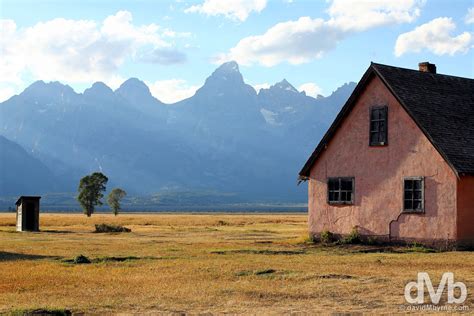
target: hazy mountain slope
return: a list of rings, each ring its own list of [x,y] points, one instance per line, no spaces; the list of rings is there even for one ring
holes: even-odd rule
[[[52,172],[39,160],[30,156],[22,147],[0,135],[0,195],[20,195],[37,194],[47,192],[52,192],[60,190],[62,181],[54,176]]]

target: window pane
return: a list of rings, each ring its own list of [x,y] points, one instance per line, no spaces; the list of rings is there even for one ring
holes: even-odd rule
[[[405,189],[412,189],[413,187],[413,180],[405,180],[405,186],[404,184]]]
[[[404,209],[407,210],[412,210],[413,208],[413,204],[412,200],[405,200],[404,203]]]
[[[385,121],[380,121],[379,124],[379,130],[382,131],[380,132],[385,131],[385,127],[386,123]]]
[[[377,143],[378,141],[378,133],[376,132],[371,132],[370,139],[370,143]]]
[[[421,200],[422,198],[422,194],[421,190],[419,191],[414,191],[414,199]]]
[[[371,120],[378,119],[378,110],[376,109],[372,109],[371,112]]]
[[[341,201],[346,201],[347,199],[347,193],[344,191],[340,193],[341,195]]]
[[[329,195],[329,201],[332,202],[334,201],[334,192],[331,192],[330,190]]]
[[[329,190],[334,191],[332,190],[336,190],[336,188],[337,180],[331,179],[330,178],[328,182]]]
[[[380,130],[379,125],[379,121],[375,121],[374,123],[373,121],[372,131],[376,131],[378,132]]]
[[[417,200],[413,201],[413,209],[417,209],[418,210],[422,208],[422,205],[421,200]]]
[[[413,192],[410,190],[405,190],[405,199],[408,200],[412,200],[413,198]]]
[[[387,108],[384,108],[380,110],[380,119],[386,121],[387,117]]]
[[[348,191],[352,190],[352,180],[350,179],[345,179],[341,181],[342,186],[341,187],[342,190],[350,190]]]
[[[334,195],[334,201],[340,201],[339,192],[335,192],[333,193]]]
[[[414,180],[414,188],[418,190],[421,190],[422,186],[422,181],[420,180]]]

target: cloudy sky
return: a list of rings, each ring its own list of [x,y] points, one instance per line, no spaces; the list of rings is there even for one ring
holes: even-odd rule
[[[81,92],[95,81],[103,81],[115,90],[126,78],[137,77],[147,83],[155,97],[169,103],[191,96],[217,66],[232,59],[238,62],[246,82],[257,88],[268,86],[285,78],[297,88],[311,95],[321,94],[327,95],[345,82],[358,81],[371,61],[415,69],[419,61],[429,61],[437,64],[438,72],[472,78],[474,74],[474,2],[470,0],[240,0],[161,1],[91,0],[75,1],[1,0],[0,5],[0,102],[19,92],[36,80],[61,81]]]

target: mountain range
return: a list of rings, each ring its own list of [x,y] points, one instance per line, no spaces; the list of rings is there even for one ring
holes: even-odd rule
[[[145,83],[135,78],[128,79],[115,91],[98,81],[82,93],[77,93],[70,87],[57,82],[36,81],[21,93],[0,104],[0,195],[42,194],[56,192],[75,192],[79,179],[90,172],[101,171],[109,177],[109,187],[123,187],[131,196],[150,195],[166,192],[210,192],[226,201],[239,202],[271,201],[276,202],[305,202],[306,189],[296,186],[297,173],[354,88],[354,83],[345,84],[327,97],[313,98],[294,88],[286,79],[256,93],[252,86],[246,84],[236,62],[229,62],[218,67],[192,97],[173,104],[165,104],[154,97]]]

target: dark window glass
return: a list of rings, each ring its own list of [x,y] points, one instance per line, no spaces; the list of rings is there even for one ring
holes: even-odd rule
[[[353,204],[354,194],[354,178],[328,178],[328,202],[332,204]]]
[[[377,107],[371,109],[370,118],[370,146],[385,145],[387,142],[387,107]]]
[[[404,211],[424,211],[424,182],[423,178],[408,178],[404,180]]]

